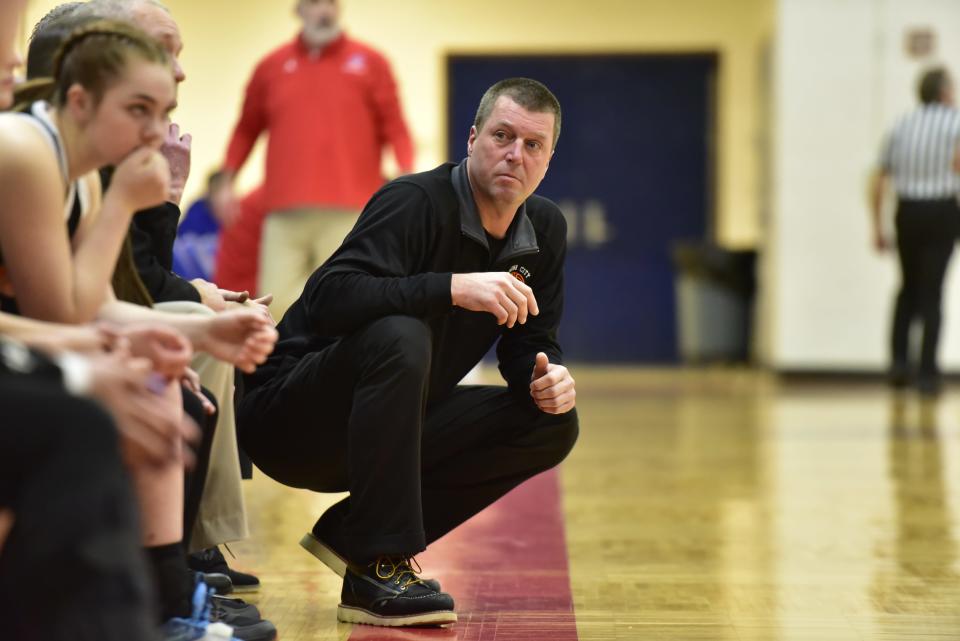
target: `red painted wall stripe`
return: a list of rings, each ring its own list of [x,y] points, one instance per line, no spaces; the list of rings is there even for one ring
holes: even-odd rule
[[[459,620],[455,625],[444,628],[414,628],[394,629],[355,625],[348,641],[388,641],[441,639],[463,641],[578,641],[569,576],[560,486],[557,470],[551,470],[527,482],[435,544],[418,559],[427,576],[436,577],[455,598]]]

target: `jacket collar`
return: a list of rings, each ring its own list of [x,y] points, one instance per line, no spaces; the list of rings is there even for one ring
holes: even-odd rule
[[[489,246],[484,228],[476,206],[467,171],[467,158],[452,169],[452,184],[458,200],[462,233],[489,251]],[[535,230],[526,212],[526,201],[518,209],[507,231],[505,244],[496,262],[504,261],[516,255],[539,252]]]

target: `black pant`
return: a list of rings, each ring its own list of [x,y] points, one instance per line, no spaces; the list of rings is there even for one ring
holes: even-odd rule
[[[576,411],[554,416],[539,411],[530,399],[495,386],[460,386],[441,398],[428,400],[432,334],[426,324],[415,318],[392,315],[378,320],[327,348],[290,362],[269,382],[246,393],[238,414],[241,442],[256,465],[269,476],[287,485],[325,492],[350,491],[350,497],[330,510],[325,517],[339,519],[346,553],[352,562],[362,563],[381,554],[413,554],[483,509],[525,480],[560,463],[571,450],[579,432]]]
[[[219,410],[213,414],[206,414],[198,397],[191,391],[184,387],[182,393],[184,413],[192,419],[200,429],[200,440],[194,446],[195,462],[194,468],[185,470],[184,487],[184,526],[183,541],[185,549],[189,547],[189,539],[198,514],[208,472],[213,439],[217,428]],[[216,408],[218,404],[213,394],[207,388],[201,388],[201,392]]]
[[[69,396],[56,384],[26,376],[0,376],[0,506],[13,510],[15,523],[0,551],[0,619],[3,639],[56,641],[60,640],[119,641],[154,638],[153,598],[141,549],[138,514],[127,476],[121,464],[116,430],[110,418],[95,404]]]
[[[960,222],[960,208],[954,199],[934,201],[920,201],[900,200],[896,216],[897,239],[902,278],[901,288],[897,296],[894,313],[891,344],[894,367],[906,368],[909,362],[909,333],[913,321],[918,318],[922,322],[923,332],[919,372],[921,377],[934,377],[938,375],[937,356],[941,322],[941,304],[943,280],[952,254]]]

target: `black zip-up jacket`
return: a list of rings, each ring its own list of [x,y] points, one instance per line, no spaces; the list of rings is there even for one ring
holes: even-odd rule
[[[563,267],[566,244],[566,223],[556,204],[534,194],[521,206],[509,228],[500,255],[493,258],[477,211],[463,162],[444,164],[428,172],[403,176],[387,184],[372,197],[341,247],[308,280],[301,296],[289,309],[278,326],[280,338],[270,360],[248,378],[248,391],[272,377],[283,374],[305,354],[319,350],[368,323],[388,315],[407,315],[423,319],[433,331],[430,398],[438,398],[451,390],[499,338],[497,353],[500,370],[510,388],[527,395],[536,352],[545,351],[551,363],[562,363],[562,352],[556,336],[563,308]],[[495,316],[451,306],[451,274],[507,270],[533,288],[540,314],[511,329],[497,325]]]
[[[180,209],[173,203],[167,202],[156,207],[137,212],[131,222],[130,232],[134,262],[141,279],[155,302],[182,301],[202,302],[199,291],[188,281],[172,271],[173,246],[176,238],[177,225],[180,217]]]

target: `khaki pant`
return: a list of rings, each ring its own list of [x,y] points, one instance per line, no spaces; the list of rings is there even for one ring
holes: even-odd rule
[[[257,295],[272,293],[274,298],[270,308],[273,317],[279,321],[292,303],[299,297],[308,278],[338,248],[357,220],[358,212],[336,209],[305,208],[274,212],[267,216],[264,222],[260,253],[260,263]]]
[[[191,366],[200,376],[201,384],[212,392],[219,404],[219,417],[212,444],[208,474],[205,482],[197,519],[190,538],[190,553],[225,543],[245,539],[248,535],[245,505],[242,492],[234,409],[234,367],[207,354],[199,353],[194,356]],[[216,313],[203,305],[188,301],[156,303],[156,309],[166,312],[212,315]]]

